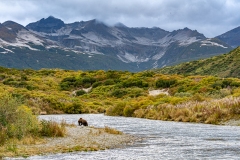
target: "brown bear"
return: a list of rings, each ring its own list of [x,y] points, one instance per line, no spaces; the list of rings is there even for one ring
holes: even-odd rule
[[[81,118],[78,120],[78,122],[79,126],[83,125],[84,126],[88,126],[88,125],[87,121]]]

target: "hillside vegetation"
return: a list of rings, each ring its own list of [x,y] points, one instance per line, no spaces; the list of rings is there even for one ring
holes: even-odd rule
[[[21,100],[22,104],[29,107],[33,113],[37,115],[41,113],[54,114],[66,113],[70,114],[89,113],[103,113],[113,116],[123,116],[144,118],[164,120],[218,124],[223,121],[235,118],[239,120],[240,110],[240,80],[237,78],[221,78],[214,76],[194,76],[172,75],[166,75],[149,71],[134,73],[126,71],[105,71],[101,70],[93,71],[77,71],[53,69],[51,70],[44,69],[36,71],[29,69],[23,70],[0,68],[0,96],[5,95],[10,95],[15,98]],[[153,90],[162,91],[162,94],[154,95],[148,93]]]
[[[232,51],[226,54],[221,55],[206,59],[189,62],[180,64],[175,66],[167,67],[157,70],[158,73],[169,74],[174,74],[195,75],[210,75],[222,77],[240,77],[240,62],[239,64],[240,58],[240,46]]]

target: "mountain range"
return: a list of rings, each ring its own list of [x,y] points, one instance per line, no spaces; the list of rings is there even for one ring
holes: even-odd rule
[[[157,27],[149,28],[142,27],[138,28],[134,28],[128,27],[121,23],[111,26],[105,24],[95,19],[87,21],[76,22],[67,24],[57,18],[50,16],[24,26],[12,21],[6,21],[0,25],[0,66],[11,68],[30,68],[34,69],[49,68],[57,68],[75,70],[126,70],[135,72],[149,69],[160,68],[194,60],[210,57],[226,53],[240,45],[240,27],[213,38],[208,38],[197,31],[187,28],[176,30],[170,32]]]

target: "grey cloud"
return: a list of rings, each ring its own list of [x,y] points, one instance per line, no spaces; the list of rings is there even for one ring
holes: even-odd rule
[[[169,31],[186,27],[191,29],[195,29],[209,37],[216,36],[240,25],[240,15],[238,14],[240,6],[240,1],[236,0],[156,0],[79,0],[0,0],[0,22],[3,22],[9,19],[13,20],[21,24],[25,25],[28,23],[47,17],[51,15],[61,19],[67,23],[84,20],[84,21],[96,18],[108,24],[113,24],[120,22],[130,27],[151,27],[156,26]]]

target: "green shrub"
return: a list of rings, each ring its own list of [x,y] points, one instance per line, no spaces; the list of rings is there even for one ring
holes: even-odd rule
[[[178,93],[175,93],[174,96],[179,97],[191,97],[193,95],[191,93],[187,92],[182,92]]]
[[[148,83],[143,81],[139,79],[129,79],[122,82],[123,87],[127,88],[130,87],[137,87],[141,88],[148,87]]]
[[[120,75],[118,71],[107,70],[109,71],[106,72],[107,78],[116,79],[120,78]]]
[[[133,107],[133,106],[128,105],[124,108],[123,113],[123,115],[127,117],[133,117],[134,115],[134,111],[138,109],[137,107]]]
[[[83,85],[89,84],[92,85],[95,81],[96,83],[96,79],[92,77],[83,77],[82,80]]]
[[[95,82],[94,84],[93,82],[92,88],[95,88],[102,85],[102,82]]]
[[[69,77],[65,78],[61,81],[59,85],[61,90],[69,90],[73,89],[76,85],[77,79],[74,77]]]
[[[127,91],[122,89],[117,89],[115,90],[110,94],[115,97],[120,98],[127,94]]]
[[[82,90],[78,90],[76,93],[76,96],[78,96],[86,94],[86,91]]]
[[[66,113],[73,114],[78,114],[82,113],[82,109],[83,109],[82,105],[79,103],[70,103],[70,104],[65,106],[64,108],[64,112]]]
[[[123,116],[124,114],[123,113],[124,107],[125,109],[126,103],[125,102],[121,102],[117,104],[116,105],[111,107],[107,109],[106,114],[112,116]]]
[[[16,113],[18,106],[19,106],[23,103],[17,98],[15,98],[10,95],[4,95],[0,97],[0,125],[4,127],[6,127],[9,123],[13,123],[16,119],[17,117]]]
[[[3,95],[0,99],[0,134],[5,134],[5,137],[10,138],[16,138],[20,139],[28,135],[28,134],[32,134],[37,135],[38,131],[38,122],[37,117],[33,115],[31,109],[26,106],[22,105],[22,100],[16,97],[12,97],[11,95]]]
[[[159,88],[168,88],[176,83],[178,81],[175,79],[158,79],[156,82],[156,87]]]
[[[112,79],[107,79],[104,83],[104,85],[111,85],[115,84],[114,80]]]
[[[135,87],[136,88],[129,88],[128,87],[127,92],[129,96],[130,97],[134,98],[144,95],[144,89]]]
[[[16,137],[16,138],[20,139],[28,135],[29,134],[37,135],[38,133],[38,120],[36,116],[32,114],[32,113],[31,109],[26,106],[22,105],[18,107],[15,114],[16,114],[16,120],[14,120],[14,123],[11,123],[7,126],[8,130],[8,134],[10,138]]]
[[[0,75],[0,81],[6,78],[6,76],[4,75]]]

